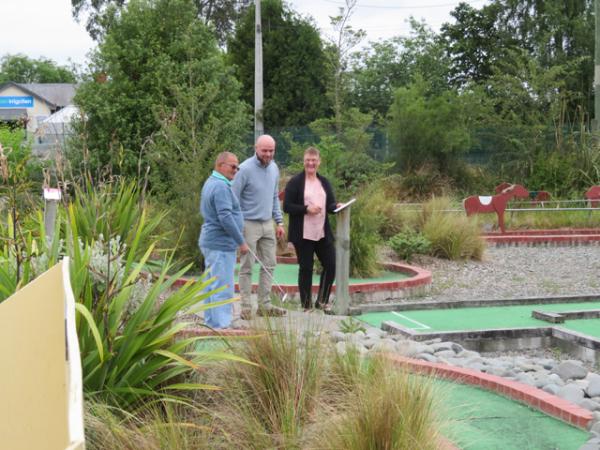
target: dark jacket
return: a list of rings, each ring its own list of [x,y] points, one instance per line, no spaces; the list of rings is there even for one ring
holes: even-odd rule
[[[289,214],[288,241],[296,244],[302,241],[303,237],[303,232],[304,216],[307,212],[307,207],[304,201],[305,179],[305,172],[303,171],[290,179],[285,188],[284,204],[283,208],[284,212]],[[331,214],[336,208],[336,202],[331,185],[328,180],[317,173],[317,177],[320,181],[326,194],[326,211]],[[327,214],[325,217],[325,240],[328,242],[333,241],[334,237],[329,222]]]

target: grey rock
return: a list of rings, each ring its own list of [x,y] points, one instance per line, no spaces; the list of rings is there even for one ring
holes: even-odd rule
[[[524,372],[539,372],[544,370],[542,366],[529,362],[519,362],[518,367]]]
[[[467,350],[461,350],[463,351],[455,352],[457,356],[462,358],[469,359],[476,359],[481,360],[478,362],[483,362],[483,359],[478,352]]]
[[[414,356],[418,354],[426,353],[433,354],[433,350],[427,345],[417,342],[409,340],[402,340],[395,343],[395,348],[396,352],[404,356],[410,357]]]
[[[586,392],[589,397],[600,397],[600,375],[593,373],[589,373],[587,377],[588,382],[588,386]]]
[[[571,360],[568,360],[561,363],[557,366],[552,369],[552,372],[558,375],[565,381],[572,379],[580,379],[585,378],[588,372],[580,363],[575,362]]]
[[[330,334],[331,337],[334,342],[338,342],[343,341],[346,339],[346,334],[340,331],[332,331]]]
[[[379,341],[380,343],[380,339],[377,338],[375,339],[367,337],[367,338],[362,341],[362,345],[367,349],[372,349]]]
[[[578,404],[584,399],[584,391],[580,387],[570,384],[561,387],[557,393],[558,396],[573,403]]]
[[[429,345],[438,343],[442,342],[441,338],[434,338],[432,339],[423,341],[423,343]]]
[[[364,332],[361,330],[360,330],[353,333],[353,336],[355,336],[361,339],[365,338],[365,332]]]
[[[337,342],[335,346],[336,350],[339,354],[343,355],[345,354],[347,350],[345,341],[339,341],[341,342]]]
[[[595,435],[600,435],[600,422],[596,422],[591,428],[590,430],[591,432],[597,434]]]
[[[421,353],[417,355],[416,354],[416,358],[430,362],[434,363],[438,362],[438,358],[433,355],[429,353]]]
[[[435,356],[442,358],[454,358],[456,354],[455,353],[453,350],[447,349],[449,350],[445,350],[435,351]]]
[[[372,352],[395,352],[396,350],[396,342],[390,339],[382,339],[374,345],[371,349]]]
[[[542,390],[553,395],[557,395],[561,387],[560,387],[555,384],[548,384],[543,387],[542,386]]]
[[[565,385],[565,381],[558,375],[554,373],[553,373],[548,376],[549,381],[559,386],[563,386]]]
[[[451,345],[451,349],[456,353],[460,353],[465,350],[464,349],[460,344],[456,343],[452,343]]]
[[[442,351],[451,351],[455,353],[452,349],[452,342],[441,342],[437,343],[432,343],[430,346],[434,352],[435,353]]]
[[[600,404],[587,398],[585,398],[577,404],[582,407],[590,411],[595,411],[600,409]]]
[[[536,385],[535,384],[533,377],[528,374],[524,373],[520,373],[516,375],[516,380],[522,383],[532,386]]]

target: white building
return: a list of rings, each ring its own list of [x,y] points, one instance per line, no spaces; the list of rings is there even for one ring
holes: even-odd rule
[[[29,134],[35,133],[43,120],[72,103],[76,88],[76,84],[66,83],[22,83],[8,82],[0,86],[0,123],[17,123],[22,122]]]

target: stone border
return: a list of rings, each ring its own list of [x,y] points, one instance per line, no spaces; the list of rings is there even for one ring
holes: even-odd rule
[[[389,359],[399,366],[406,367],[412,372],[421,373],[447,379],[455,382],[477,386],[525,404],[544,413],[577,427],[586,430],[593,419],[592,413],[566,400],[531,386],[515,381],[505,379],[501,377],[468,369],[439,363],[435,363],[394,355],[387,355]]]
[[[427,288],[431,285],[432,280],[432,276],[431,272],[422,268],[405,264],[392,262],[382,263],[382,265],[386,270],[409,274],[411,278],[395,281],[368,282],[362,283],[354,283],[349,285],[349,291],[351,295],[370,294],[378,292],[402,292],[403,296],[418,295],[422,295]],[[292,285],[280,284],[280,286],[285,293],[292,294],[298,294],[299,289],[296,284]],[[183,285],[191,279],[188,277],[182,277],[174,282],[175,287]],[[285,257],[288,264],[295,263],[296,258]],[[312,285],[312,293],[318,293],[319,285]],[[280,293],[279,289],[275,284],[272,288],[272,293]],[[252,284],[253,293],[257,288],[257,284]],[[239,291],[239,286],[236,282],[235,289]],[[335,293],[335,284],[332,288],[332,293]],[[284,259],[279,256],[278,261]]]
[[[596,363],[600,360],[600,339],[558,326],[554,326],[531,328],[515,328],[472,330],[464,330],[440,332],[417,332],[391,321],[384,321],[381,326],[382,330],[394,334],[398,334],[414,341],[423,341],[438,338],[447,341],[461,342],[466,348],[479,351],[495,351],[508,349],[516,344],[517,346],[538,347],[545,345],[556,345],[579,358]]]
[[[404,311],[419,310],[463,308],[470,307],[507,306],[542,304],[571,303],[588,302],[596,302],[600,300],[600,293],[594,294],[570,296],[544,297],[533,297],[506,299],[474,300],[467,300],[440,302],[431,301],[413,302],[368,304],[357,306],[351,306],[349,310],[349,315],[358,315],[363,313],[374,312]]]
[[[525,404],[542,412],[579,428],[586,429],[593,418],[592,413],[559,397],[545,392],[532,386],[500,377],[469,369],[438,363],[433,363],[386,353],[386,357],[396,365],[408,368],[411,372],[425,374],[450,380],[456,382],[476,386],[496,393]],[[240,337],[253,335],[251,331],[232,329],[214,330],[207,328],[184,329],[179,335],[186,337],[195,336],[212,337]],[[458,448],[451,442],[445,439],[444,448],[449,450]]]

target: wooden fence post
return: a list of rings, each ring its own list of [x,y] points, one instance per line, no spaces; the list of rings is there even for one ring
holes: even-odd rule
[[[350,304],[349,284],[350,254],[350,211],[351,207],[347,206],[337,213],[336,244],[336,282],[335,301],[333,309],[336,315],[347,315]]]

